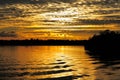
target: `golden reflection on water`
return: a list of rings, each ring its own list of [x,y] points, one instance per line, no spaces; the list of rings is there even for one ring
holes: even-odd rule
[[[25,74],[22,76],[15,76],[14,75],[15,79],[21,78],[28,79],[41,79],[50,80],[47,78],[52,78],[53,80],[57,80],[58,77],[58,80],[64,80],[64,78],[65,76],[65,80],[69,80],[73,79],[78,80],[95,80],[95,74],[94,76],[95,70],[94,71],[95,66],[96,65],[92,64],[91,59],[86,53],[85,55],[84,47],[82,46],[31,46],[27,47],[23,46],[19,46],[17,47],[0,47],[0,50],[3,51],[4,54],[0,54],[2,55],[1,57],[5,59],[7,59],[3,61],[4,65],[8,64],[9,65],[8,67],[12,65],[10,64],[18,64],[11,67],[15,68],[16,69],[12,71],[14,72],[18,72],[20,74]],[[62,76],[63,78],[61,78]],[[5,49],[7,50],[4,50]],[[8,71],[9,73],[9,70]]]

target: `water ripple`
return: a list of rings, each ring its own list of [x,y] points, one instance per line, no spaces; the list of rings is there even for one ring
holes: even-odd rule
[[[35,72],[30,75],[32,76],[39,75],[43,75],[54,74],[66,72],[70,72],[75,70],[70,69],[68,70],[61,70],[51,71],[39,72]]]

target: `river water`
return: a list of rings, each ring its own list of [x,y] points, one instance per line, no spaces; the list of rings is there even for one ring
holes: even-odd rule
[[[97,59],[87,54],[85,50],[84,51],[84,46],[2,46],[4,47],[0,47],[0,80],[120,80],[120,60],[104,61]]]

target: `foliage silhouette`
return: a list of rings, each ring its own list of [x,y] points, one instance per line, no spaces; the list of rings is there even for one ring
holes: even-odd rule
[[[96,34],[85,43],[85,48],[88,54],[89,53],[91,55],[92,55],[105,58],[106,57],[115,57],[113,56],[118,57],[119,57],[120,53],[120,33],[118,32],[107,30],[100,32],[97,36]]]

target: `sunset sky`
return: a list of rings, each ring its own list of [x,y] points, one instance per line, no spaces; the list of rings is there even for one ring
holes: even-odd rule
[[[0,39],[28,39],[32,38],[47,39],[60,39],[79,40],[87,39],[90,37],[94,34],[99,32],[99,31],[108,29],[112,30],[116,30],[119,31],[120,29],[120,0],[0,0]]]

